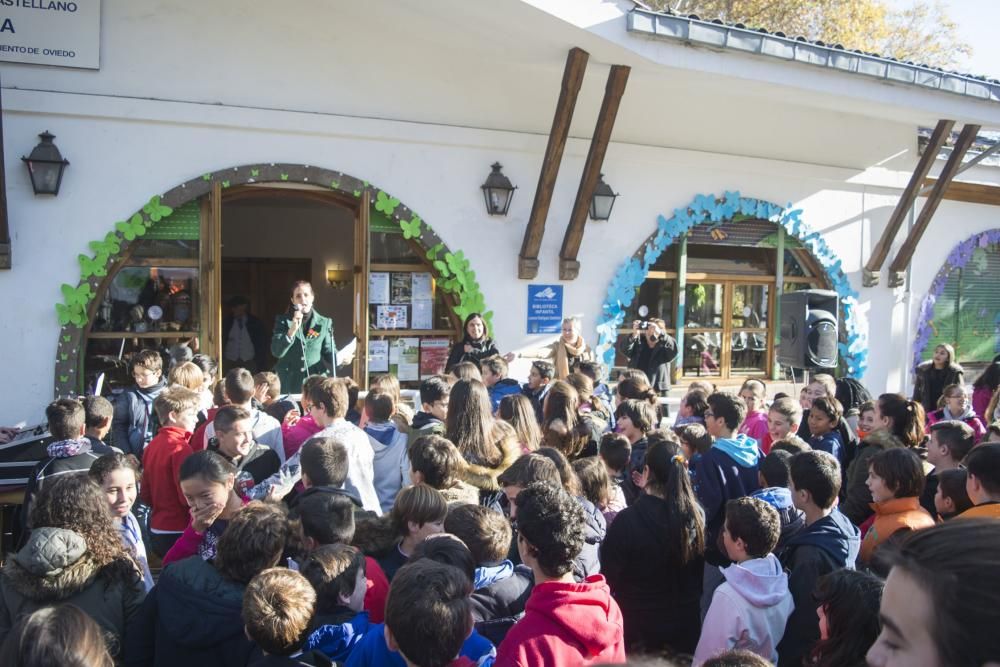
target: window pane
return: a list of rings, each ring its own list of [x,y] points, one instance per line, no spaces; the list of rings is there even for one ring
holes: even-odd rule
[[[688,244],[688,273],[699,273],[756,276],[774,276],[776,271],[776,252],[773,248],[757,247],[743,247],[722,245]]]
[[[766,285],[734,285],[732,305],[732,328],[763,328],[768,326],[768,298],[770,286]]]
[[[198,331],[199,298],[200,290],[197,269],[192,268],[124,266],[114,277],[97,310],[93,331],[129,331],[138,333],[160,331]]]
[[[196,260],[199,256],[199,242],[195,240],[144,239],[136,243],[132,258],[189,259]]]
[[[722,326],[722,316],[724,293],[724,283],[693,283],[686,286],[685,323],[686,328],[713,328]]]
[[[767,355],[767,338],[769,334],[765,332],[756,332],[741,331],[732,333],[731,350],[731,376],[760,376],[765,374]]]
[[[375,263],[394,263],[398,264],[423,262],[424,258],[417,255],[412,245],[405,240],[401,233],[373,232],[370,235],[370,262]]]
[[[676,281],[672,279],[666,280],[649,278],[641,285],[635,299],[627,310],[623,326],[630,327],[633,320],[642,319],[638,313],[639,306],[645,305],[649,310],[646,318],[659,318],[664,320],[668,328],[674,327],[674,290]]]
[[[683,374],[704,377],[720,376],[721,363],[721,332],[705,332],[703,333],[687,334],[684,339]]]

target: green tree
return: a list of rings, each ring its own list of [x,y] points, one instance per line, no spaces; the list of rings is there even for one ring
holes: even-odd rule
[[[681,15],[695,14],[704,19],[720,19],[727,23],[742,23],[750,27],[762,27],[770,31],[780,31],[790,36],[803,36],[811,40],[821,40],[828,44],[840,44],[849,49],[856,49],[938,67],[953,68],[961,56],[971,54],[971,47],[958,38],[955,25],[940,0],[916,0],[908,8],[894,9],[884,0],[713,0],[648,0],[651,7],[661,10],[668,8]]]

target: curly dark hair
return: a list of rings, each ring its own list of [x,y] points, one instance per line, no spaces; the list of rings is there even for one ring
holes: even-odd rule
[[[131,582],[140,575],[141,570],[125,546],[108,508],[107,502],[100,489],[85,471],[64,476],[45,486],[35,499],[30,511],[30,521],[33,528],[49,527],[71,530],[83,537],[87,545],[87,553],[107,579]]]
[[[813,596],[817,604],[823,608],[826,615],[829,635],[828,639],[819,641],[811,651],[808,664],[817,667],[830,667],[863,664],[868,650],[878,637],[881,627],[878,614],[884,585],[882,580],[870,574],[854,570],[841,569],[820,577]]]
[[[585,518],[580,504],[564,490],[545,483],[533,483],[519,493],[516,500],[517,508],[517,527],[519,535],[533,552],[543,573],[550,577],[560,577],[572,571],[573,563],[583,548],[585,537]]]

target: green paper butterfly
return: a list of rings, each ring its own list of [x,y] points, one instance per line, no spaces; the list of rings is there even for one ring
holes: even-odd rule
[[[69,355],[65,353],[61,353],[59,356],[61,361],[67,361],[69,357]]]
[[[143,210],[152,222],[157,222],[173,213],[173,209],[165,205],[161,204],[161,197],[157,195],[152,197],[148,203],[143,208]]]
[[[251,169],[251,177],[253,177],[255,178],[259,176],[259,170],[257,169]]]
[[[435,259],[436,261],[437,254],[444,247],[444,243],[439,243],[428,250],[426,254],[427,259],[433,262]]]
[[[340,185],[339,181],[331,181],[329,186],[333,189],[339,189]]]
[[[60,375],[59,378],[60,382],[61,382],[65,383],[69,381],[69,377],[65,375]]]
[[[289,179],[289,175],[284,173],[280,174],[280,180],[282,181],[286,181]]]
[[[211,175],[210,173],[206,173],[202,175],[202,179],[205,181],[209,181],[211,179]]]
[[[146,233],[146,227],[142,215],[137,213],[130,218],[129,221],[121,221],[116,223],[115,228],[122,233],[125,240],[132,241]]]
[[[63,342],[67,343],[71,342],[72,338],[70,335],[64,335],[62,338]]]
[[[376,198],[375,209],[383,213],[388,216],[391,216],[400,203],[398,199],[393,197],[387,196],[385,192],[379,191]]]
[[[107,275],[106,266],[107,259],[106,255],[102,262],[100,256],[93,258],[88,257],[80,253],[78,260],[81,267],[81,276],[84,281],[91,276],[103,277]]]
[[[421,219],[416,215],[408,222],[400,221],[400,225],[403,232],[404,239],[416,238],[420,236]]]
[[[356,198],[360,198],[361,194],[361,191],[357,190],[354,190],[353,192],[353,196]]]

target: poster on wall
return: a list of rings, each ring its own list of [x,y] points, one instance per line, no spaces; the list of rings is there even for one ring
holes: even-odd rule
[[[415,337],[402,337],[393,341],[390,347],[389,359],[390,373],[394,374],[401,381],[415,381],[419,379],[420,343],[420,339]]]
[[[431,376],[444,373],[450,350],[450,341],[446,338],[424,338],[420,340],[420,356],[419,365],[420,379],[424,379]]]
[[[431,273],[412,273],[412,300],[416,301],[420,300],[425,301],[429,301],[433,299],[433,285]]]
[[[371,272],[369,275],[369,280],[368,299],[370,304],[389,304],[389,300],[390,284],[389,273],[381,272]]]
[[[409,304],[411,301],[411,293],[412,289],[411,274],[407,273],[394,272],[391,274],[390,303],[395,304]]]
[[[77,0],[70,2],[58,2],[46,0],[3,0],[0,15],[0,61],[25,63],[76,68],[100,69],[100,58],[101,0]]]
[[[408,306],[404,305],[378,305],[376,311],[376,328],[381,329],[403,329],[407,328],[407,322]]]
[[[563,302],[563,285],[528,285],[527,334],[545,334],[560,333],[561,329]]]
[[[368,347],[368,371],[372,373],[384,373],[389,371],[389,344],[387,340],[370,340]]]
[[[414,300],[412,304],[412,317],[411,328],[415,329],[428,330],[433,328],[433,302],[429,300]]]

